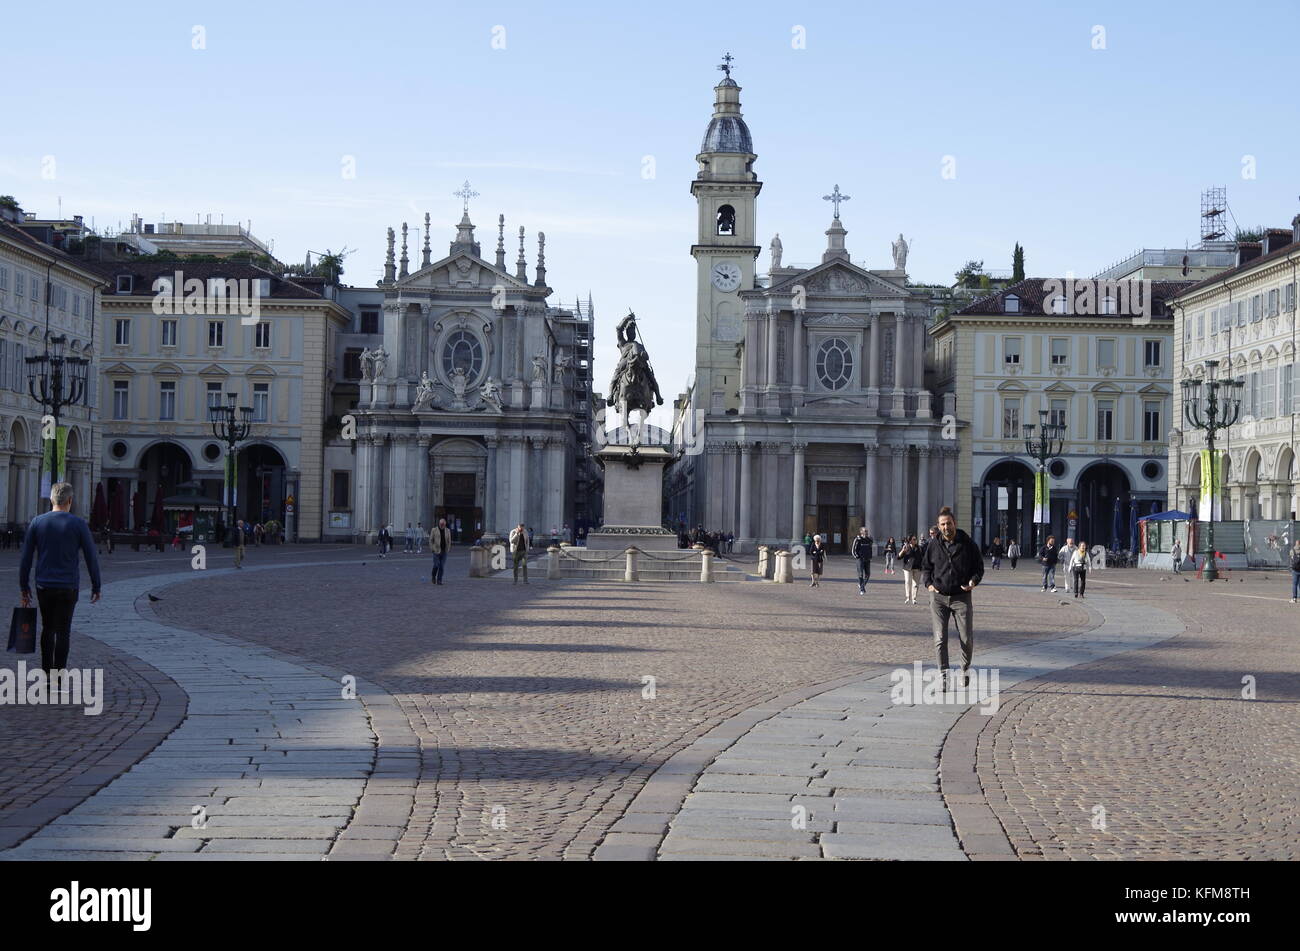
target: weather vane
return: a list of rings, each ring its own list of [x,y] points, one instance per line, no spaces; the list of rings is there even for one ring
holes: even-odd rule
[[[716,68],[723,71],[728,79],[730,78],[731,61],[735,58],[728,52],[722,58],[724,62]]]

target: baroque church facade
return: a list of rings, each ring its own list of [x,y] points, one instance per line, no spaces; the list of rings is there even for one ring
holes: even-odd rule
[[[756,206],[762,185],[752,167],[757,158],[729,66],[715,93],[714,113],[705,133],[691,190],[698,207],[698,236],[690,251],[697,261],[697,338],[695,380],[674,406],[674,438],[686,450],[665,479],[668,521],[735,534],[738,550],[802,541],[804,534],[821,533],[832,551],[843,551],[864,523],[878,542],[930,526],[940,505],[956,505],[957,429],[951,406],[925,388],[927,323],[935,307],[929,293],[906,283],[906,242],[895,242],[893,268],[871,271],[852,262],[846,248],[838,185],[829,197],[835,206],[821,262],[811,267],[782,266],[780,237],[772,241],[769,274],[759,275]]]
[[[548,305],[544,234],[539,233],[536,268],[530,281],[524,249],[524,228],[519,228],[519,251],[513,272],[506,265],[504,216],[499,216],[494,260],[483,257],[469,214],[467,185],[464,211],[447,256],[432,261],[427,214],[421,267],[411,271],[408,264],[407,226],[403,224],[400,259],[395,257],[395,234],[390,228],[383,281],[368,295],[380,309],[381,346],[362,352],[356,419],[355,485],[350,533],[361,540],[372,539],[382,526],[391,525],[398,539],[409,523],[427,530],[445,516],[462,541],[503,536],[521,521],[541,535],[566,525],[574,532],[584,520],[577,500],[588,465],[585,446],[591,442],[592,399],[591,378],[592,314]]]

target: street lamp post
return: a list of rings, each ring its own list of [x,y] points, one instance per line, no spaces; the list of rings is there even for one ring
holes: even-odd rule
[[[1203,574],[1204,580],[1213,581],[1218,579],[1214,540],[1215,503],[1218,495],[1218,467],[1215,452],[1215,438],[1217,433],[1235,424],[1240,417],[1244,381],[1238,378],[1215,379],[1219,360],[1206,360],[1206,380],[1186,379],[1182,381],[1184,418],[1188,425],[1205,433],[1209,458],[1209,511],[1207,541],[1209,551]]]
[[[1040,424],[1026,423],[1022,427],[1027,454],[1035,458],[1038,463],[1037,476],[1041,483],[1044,497],[1049,497],[1047,490],[1049,479],[1047,469],[1047,461],[1062,454],[1065,429],[1063,425],[1048,421],[1048,410],[1039,410]],[[1036,528],[1036,549],[1042,546],[1042,530],[1045,519],[1040,519],[1039,515],[1051,516],[1049,512],[1039,512],[1036,504],[1035,520]]]
[[[252,407],[236,407],[237,393],[227,392],[227,405],[217,403],[209,407],[210,421],[214,437],[225,442],[227,449],[227,464],[230,474],[223,501],[227,509],[226,538],[234,522],[234,495],[237,483],[237,444],[248,437],[251,430]]]
[[[55,446],[51,456],[51,486],[60,480],[57,440],[61,415],[64,408],[82,402],[86,397],[88,358],[65,355],[66,336],[61,335],[47,336],[45,353],[27,358],[29,390],[31,397],[48,410],[54,421]]]

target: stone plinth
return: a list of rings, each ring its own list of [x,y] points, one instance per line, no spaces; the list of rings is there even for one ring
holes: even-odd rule
[[[648,551],[677,550],[677,535],[662,527],[662,491],[664,466],[674,458],[669,450],[659,446],[639,447],[635,453],[632,446],[607,446],[595,455],[604,470],[604,525],[587,535],[587,548],[598,550],[622,550],[632,546]]]

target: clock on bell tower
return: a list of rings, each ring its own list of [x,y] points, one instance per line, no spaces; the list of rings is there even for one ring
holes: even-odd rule
[[[756,261],[760,249],[756,244],[756,198],[762,186],[752,169],[755,155],[749,130],[741,115],[739,98],[740,88],[730,75],[732,57],[728,53],[719,68],[726,76],[715,88],[715,108],[697,157],[699,168],[690,188],[698,209],[697,241],[690,250],[697,262],[697,306],[696,405],[718,414],[739,406],[740,366],[736,345],[743,339],[743,304],[738,293],[754,288]]]

